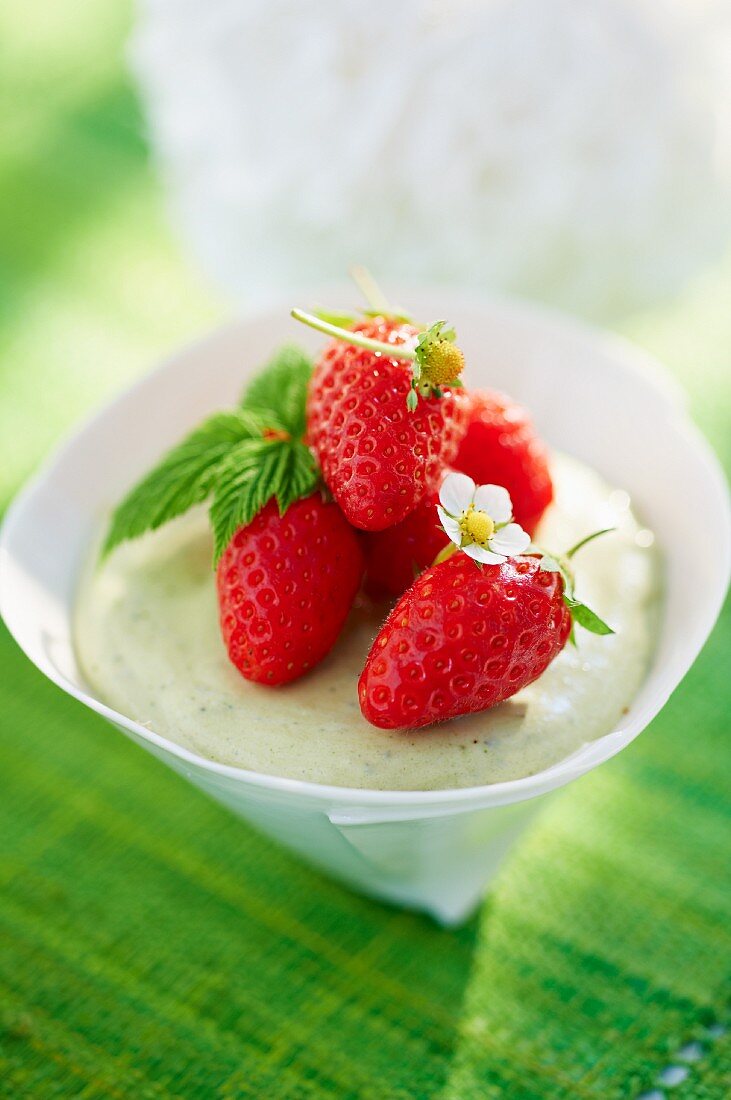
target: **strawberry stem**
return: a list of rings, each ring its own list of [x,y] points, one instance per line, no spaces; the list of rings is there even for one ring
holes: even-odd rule
[[[617,529],[613,527],[611,528],[601,529],[583,538],[563,555],[566,559],[570,560],[579,550],[592,541],[606,534],[614,532]]]
[[[390,306],[385,296],[371,274],[363,265],[353,265],[349,270],[349,274],[371,310],[384,316],[390,314]]]
[[[314,315],[298,309],[291,309],[291,316],[296,320],[324,334],[361,348],[384,355],[389,358],[396,358],[414,361],[416,356],[414,350],[402,345],[391,344],[369,338],[358,332],[354,332],[340,327]]]
[[[320,319],[337,326],[346,328],[355,324],[359,318],[354,314],[343,311],[328,310],[323,308],[317,308],[312,311],[314,315]]]

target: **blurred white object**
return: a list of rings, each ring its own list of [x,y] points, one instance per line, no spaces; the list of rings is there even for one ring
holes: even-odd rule
[[[669,295],[722,250],[728,238],[731,204],[728,187],[731,6],[727,0],[406,0],[398,2],[340,0],[143,0],[132,55],[149,114],[152,138],[171,191],[178,223],[210,274],[247,304],[294,286],[337,278],[357,259],[385,278],[486,287],[538,297],[592,315],[610,315]]]

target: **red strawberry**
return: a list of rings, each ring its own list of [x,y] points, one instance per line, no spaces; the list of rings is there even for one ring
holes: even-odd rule
[[[437,487],[401,522],[383,531],[367,533],[364,540],[366,564],[365,591],[373,600],[400,596],[413,582],[416,576],[431,565],[438,554],[447,545],[449,540],[439,520],[436,509],[439,499]]]
[[[316,665],[329,651],[339,635],[359,587],[363,572],[363,558],[358,539],[335,504],[325,503],[318,492],[291,505],[283,517],[272,499],[247,526],[239,529],[221,557],[216,573],[222,633],[231,661],[246,679],[271,685],[287,683]]]
[[[418,401],[410,362],[336,339],[327,346],[316,365],[309,391],[307,411],[308,440],[318,458],[325,481],[350,523],[367,531],[379,531],[402,521],[424,498],[442,466],[449,463],[455,455],[466,424],[464,397],[443,385],[444,379],[434,374],[432,388],[425,374]],[[419,329],[402,321],[378,317],[355,324],[351,331],[390,345],[415,344]],[[431,346],[434,371],[450,372],[456,369],[451,356],[462,356],[453,344],[435,337]],[[444,354],[445,343],[451,348],[449,361],[437,362]],[[410,394],[416,408],[406,407]]]
[[[546,449],[536,432],[529,414],[524,408],[501,393],[490,391],[473,391],[467,397],[469,408],[469,424],[452,465],[474,479],[477,484],[497,484],[505,487],[511,495],[515,520],[532,535],[543,513],[554,497]]]
[[[393,609],[372,646],[359,681],[359,699],[364,718],[382,729],[415,728],[495,706],[539,677],[564,646],[571,632],[572,615],[564,600],[564,580],[560,572],[543,571],[539,556],[510,557],[503,564],[480,567],[464,554],[458,553],[421,574]]]

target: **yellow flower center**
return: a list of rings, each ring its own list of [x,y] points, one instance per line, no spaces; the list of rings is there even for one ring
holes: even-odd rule
[[[474,543],[484,547],[494,532],[495,525],[492,519],[485,511],[477,510],[471,505],[467,511],[463,514],[460,520],[460,528],[467,544]]]

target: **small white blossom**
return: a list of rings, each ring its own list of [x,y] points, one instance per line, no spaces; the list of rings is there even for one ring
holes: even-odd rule
[[[493,485],[477,486],[473,479],[462,473],[452,473],[445,478],[440,489],[440,504],[437,509],[442,525],[451,542],[476,561],[486,564],[501,564],[509,558],[524,553],[530,544],[530,537],[513,519],[511,497],[504,487]]]

